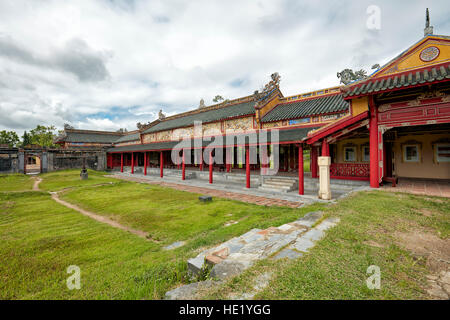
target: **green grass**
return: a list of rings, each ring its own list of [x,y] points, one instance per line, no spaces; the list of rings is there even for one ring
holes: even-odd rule
[[[204,298],[226,298],[231,292],[246,292],[252,287],[254,278],[267,270],[274,274],[269,286],[256,296],[262,299],[401,299],[424,298],[425,275],[429,273],[425,258],[415,257],[396,242],[395,232],[414,232],[418,230],[432,233],[446,240],[450,235],[450,202],[446,199],[379,192],[359,193],[328,207],[318,204],[300,209],[263,207],[234,201],[214,198],[213,203],[199,203],[198,195],[152,185],[121,181],[103,177],[103,173],[90,171],[89,180],[81,182],[78,170],[43,174],[41,186],[48,190],[63,190],[62,198],[81,207],[116,220],[125,225],[151,233],[151,241],[98,222],[54,202],[47,192],[0,192],[0,299],[161,299],[167,291],[187,281],[186,259],[196,255],[206,246],[212,246],[244,233],[253,228],[264,228],[292,221],[308,212],[321,209],[329,216],[339,217],[341,222],[307,254],[295,261],[278,261],[264,260],[238,277],[205,293]],[[368,290],[365,283],[367,266],[378,265],[382,273],[382,290]],[[70,264],[81,267],[81,290],[68,290],[66,286],[67,268]],[[28,191],[33,181],[26,176],[12,175],[7,177],[11,191],[16,191],[25,185]],[[162,250],[163,246],[177,240],[187,241],[186,245],[171,251]],[[233,220],[240,222],[225,228],[224,223]]]
[[[39,186],[41,190],[50,191],[56,191],[68,188],[81,187],[107,183],[113,182],[117,182],[117,179],[110,178],[103,176],[107,174],[106,172],[88,170],[89,178],[88,180],[81,180],[79,175],[81,170],[63,170],[40,175],[43,179]]]
[[[426,285],[426,277],[431,271],[427,269],[426,258],[414,256],[399,245],[395,236],[396,232],[414,233],[418,230],[431,233],[443,239],[448,239],[450,232],[450,201],[411,195],[393,194],[385,192],[365,192],[350,197],[327,209],[325,214],[341,218],[341,222],[334,228],[328,231],[326,237],[322,240],[308,253],[298,260],[292,261],[283,260],[279,261],[265,260],[235,279],[205,294],[205,298],[226,298],[230,293],[251,291],[254,279],[263,272],[274,272],[273,277],[268,286],[255,297],[261,299],[422,299],[427,297],[423,289]],[[381,290],[369,290],[366,285],[367,269],[370,265],[378,265],[381,270]],[[433,216],[427,216],[420,213],[421,209],[432,210]]]
[[[77,171],[66,171],[67,182],[63,184],[61,176],[53,173],[41,175],[44,185],[50,177],[52,189],[74,187],[65,191],[64,198],[100,214],[112,217],[124,224],[150,232],[155,241],[149,241],[93,220],[54,202],[46,192],[0,193],[0,299],[161,299],[167,291],[181,283],[188,283],[186,265],[187,259],[196,255],[202,247],[217,244],[254,228],[282,224],[304,215],[309,209],[269,208],[232,201],[216,199],[210,204],[200,204],[197,195],[156,186],[114,180],[115,184],[95,186],[82,185],[75,188]],[[69,291],[66,287],[67,269],[71,265],[80,266],[82,275],[82,289]],[[177,240],[186,240],[187,244],[179,249],[168,251],[162,250],[162,246]],[[239,223],[228,227],[223,226],[225,221],[241,219]]]
[[[8,174],[6,175],[0,175],[0,192],[13,191],[24,191],[31,190],[34,182],[34,180],[30,178],[31,177],[23,174]]]
[[[112,185],[89,187],[70,190],[62,195],[63,199],[80,207],[111,218],[125,225],[148,232],[152,238],[165,244],[180,240],[186,240],[205,245],[210,237],[223,240],[233,235],[237,235],[252,228],[264,228],[276,224],[281,224],[294,220],[308,211],[304,209],[297,209],[274,207],[266,207],[235,201],[217,198],[209,203],[203,203],[198,200],[199,194],[190,193],[154,185],[142,184],[122,181]],[[239,221],[238,224],[223,228],[224,223],[231,221]],[[315,205],[315,209],[322,205]]]

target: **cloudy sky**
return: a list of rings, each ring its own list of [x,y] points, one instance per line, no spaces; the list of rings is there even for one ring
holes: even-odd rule
[[[20,134],[38,124],[51,125],[61,128],[65,122],[77,128],[108,130],[123,128],[134,131],[137,122],[154,121],[160,108],[168,115],[196,108],[202,97],[209,106],[217,93],[228,99],[249,95],[267,82],[271,73],[279,72],[281,76],[281,91],[287,96],[340,84],[335,73],[347,67],[369,69],[375,63],[383,64],[424,36],[425,8],[430,7],[432,25],[436,34],[450,35],[450,7],[447,1],[357,1],[243,0],[165,1],[114,0],[38,1],[0,0],[0,130],[15,130]],[[381,29],[369,29],[367,9],[371,4],[380,7]]]

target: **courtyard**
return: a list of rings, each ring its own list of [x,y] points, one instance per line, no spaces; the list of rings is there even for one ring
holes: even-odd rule
[[[198,293],[198,299],[232,299],[249,294],[260,299],[449,299],[448,264],[450,260],[450,203],[447,198],[394,192],[374,191],[360,191],[333,202],[317,202],[294,206],[278,203],[257,204],[236,200],[216,192],[211,202],[201,203],[198,198],[202,194],[181,184],[162,184],[154,178],[131,181],[116,178],[104,172],[89,171],[89,180],[80,180],[79,170],[67,170],[33,176],[19,175],[0,175],[0,299],[162,299],[167,291],[208,277],[193,279],[188,276],[187,260],[196,256],[202,251],[220,244],[256,228],[261,229],[280,226],[298,219],[311,212],[323,211],[325,218],[339,218],[340,222],[306,254],[296,259],[263,259],[240,275],[219,283]],[[372,291],[366,286],[367,268],[372,265],[379,266],[381,271],[381,289]],[[69,290],[66,285],[67,267],[77,265],[81,271],[81,289]],[[76,208],[70,208],[55,201],[55,197]],[[183,245],[167,250],[167,246],[178,242]],[[76,209],[93,214],[87,216]],[[262,281],[260,275],[268,275]]]

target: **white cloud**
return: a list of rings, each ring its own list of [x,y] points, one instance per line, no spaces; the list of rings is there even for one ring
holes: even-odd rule
[[[425,8],[430,7],[432,23],[437,34],[450,34],[449,9],[446,1],[411,1],[407,4],[388,1],[359,1],[348,4],[336,1],[297,1],[293,0],[227,1],[140,1],[136,0],[26,1],[0,1],[0,129],[28,130],[39,124],[62,126],[67,122],[79,128],[113,130],[122,127],[134,130],[136,123],[154,120],[160,108],[168,115],[195,108],[202,97],[208,105],[217,93],[229,99],[248,95],[266,83],[271,73],[278,71],[282,77],[281,88],[285,96],[338,84],[336,72],[348,67],[369,69],[373,64],[385,62],[421,38],[424,25]],[[382,29],[378,31],[366,30],[366,8],[372,3],[381,7]]]

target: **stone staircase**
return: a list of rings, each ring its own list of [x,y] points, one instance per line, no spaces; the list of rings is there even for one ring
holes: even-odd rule
[[[321,211],[309,213],[297,220],[278,227],[270,227],[264,230],[258,229],[253,229],[242,235],[231,239],[219,245],[201,252],[195,257],[188,260],[188,271],[192,277],[200,275],[208,265],[211,269],[209,280],[194,283],[179,287],[166,293],[165,299],[193,299],[198,289],[209,286],[214,286],[217,281],[222,281],[238,275],[253,265],[259,260],[268,258],[277,260],[285,258],[292,259],[300,258],[314,246],[316,242],[323,238],[327,230],[333,227],[339,222],[339,218],[330,218],[324,219]]]
[[[286,193],[290,191],[296,190],[298,187],[298,183],[296,179],[294,178],[272,177],[267,177],[269,178],[265,178],[261,186],[257,188],[263,191],[276,192],[282,192]]]

